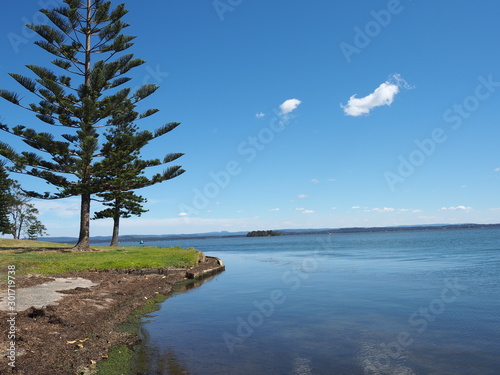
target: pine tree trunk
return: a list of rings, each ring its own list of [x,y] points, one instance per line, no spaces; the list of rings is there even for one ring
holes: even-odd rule
[[[119,222],[120,218],[119,216],[114,218],[113,229],[113,233],[111,242],[110,246],[119,246]]]
[[[81,196],[80,230],[78,243],[75,245],[75,249],[82,251],[90,251],[90,246],[89,238],[90,234],[90,209],[91,197],[90,193],[83,193]],[[89,91],[90,89],[91,57],[91,0],[87,0],[86,30],[85,53],[85,65],[84,72],[85,80],[84,84]],[[85,168],[87,169],[90,163],[89,159]],[[82,178],[82,182],[85,183],[86,177]],[[88,118],[88,114],[83,117]],[[86,169],[85,176],[88,173]],[[87,91],[85,95],[89,95]]]
[[[90,230],[90,203],[91,201],[89,193],[85,193],[81,195],[81,205],[80,228],[80,232],[78,242],[74,248],[80,251],[90,251],[90,244],[89,240]]]
[[[120,213],[120,200],[118,197],[115,201],[114,213],[113,220],[113,233],[111,242],[110,246],[118,246],[119,244],[119,233]]]

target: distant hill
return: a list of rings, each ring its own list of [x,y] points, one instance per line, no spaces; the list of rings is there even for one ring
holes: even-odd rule
[[[462,229],[485,228],[500,228],[500,224],[479,224],[468,223],[464,224],[440,224],[418,225],[383,227],[362,227],[340,228],[302,229],[286,229],[274,230],[274,232],[278,232],[284,235],[296,235],[338,233],[378,232],[412,231],[431,230]],[[180,234],[170,235],[166,234],[160,235],[128,235],[120,236],[120,241],[124,242],[155,241],[161,241],[178,239],[228,237],[246,237],[248,232],[235,232],[221,231],[219,232],[213,232],[190,234]],[[44,237],[43,240],[46,241],[61,243],[76,243],[77,238],[69,237]],[[97,236],[90,239],[92,243],[101,243],[110,242],[112,236]]]
[[[277,236],[281,236],[284,234],[278,231],[268,230],[260,230],[258,231],[252,231],[247,233],[246,236],[247,237],[262,237]]]

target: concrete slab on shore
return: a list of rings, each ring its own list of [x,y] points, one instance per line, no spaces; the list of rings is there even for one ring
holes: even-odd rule
[[[57,291],[69,290],[77,288],[88,288],[98,285],[89,280],[78,277],[76,278],[56,278],[52,281],[26,288],[14,289],[15,293],[10,295],[15,296],[14,300],[11,296],[11,302],[15,301],[15,307],[14,311],[23,311],[33,307],[40,309],[50,305],[57,305],[59,300],[60,300],[66,295]],[[9,308],[8,301],[8,297],[7,293],[0,293],[0,310],[9,311],[13,311]]]

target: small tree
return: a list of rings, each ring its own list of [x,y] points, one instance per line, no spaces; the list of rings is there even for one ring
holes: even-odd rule
[[[45,234],[46,228],[38,219],[39,211],[31,202],[31,198],[23,191],[18,183],[13,182],[11,189],[11,199],[9,207],[9,211],[11,220],[12,231],[11,233],[15,239],[20,239],[23,237],[30,237],[30,227],[37,235],[42,236]]]
[[[101,129],[130,123],[154,115],[158,109],[149,109],[141,113],[135,112],[136,105],[157,90],[157,85],[147,84],[132,93],[130,88],[122,88],[131,79],[125,76],[130,70],[145,63],[131,54],[121,54],[132,46],[134,37],[123,35],[122,30],[129,26],[121,20],[127,12],[123,3],[111,10],[111,2],[102,0],[64,0],[65,6],[50,10],[44,9],[40,11],[55,25],[27,25],[43,39],[35,43],[56,58],[51,62],[59,74],[41,66],[27,65],[35,79],[18,74],[10,74],[19,84],[38,98],[39,103],[23,104],[19,94],[0,89],[0,96],[10,102],[35,113],[37,118],[48,124],[71,132],[61,135],[62,140],[56,140],[53,134],[19,126],[11,128],[4,124],[0,124],[0,129],[20,138],[36,152],[18,152],[4,142],[0,142],[0,155],[11,161],[10,171],[42,178],[57,189],[56,193],[29,192],[31,196],[46,199],[56,199],[74,196],[81,196],[80,225],[79,238],[75,248],[83,251],[90,250],[90,207],[92,195],[115,190],[105,176],[107,167],[103,161],[107,153],[100,148]],[[184,172],[179,165],[150,177],[135,181],[128,189],[136,189],[162,182]],[[152,132],[141,132],[140,139],[142,146],[174,129],[180,123],[169,123]],[[155,159],[135,164],[144,168],[173,161],[183,154],[169,154],[162,160]]]
[[[141,216],[141,214],[147,212],[142,206],[147,200],[141,196],[139,196],[130,191],[128,192],[118,192],[99,194],[100,197],[107,201],[103,204],[109,208],[103,210],[95,213],[93,219],[113,218],[113,231],[110,246],[119,246],[119,236],[120,218],[128,218],[132,216]]]
[[[10,193],[10,189],[13,182],[9,178],[8,174],[5,169],[3,163],[0,163],[0,234],[12,234],[12,227],[11,223],[9,219],[9,208],[12,201],[12,197]]]
[[[46,227],[39,221],[35,219],[35,220],[32,224],[31,223],[27,229],[26,233],[29,240],[37,240],[39,236],[42,236],[47,235],[46,231]]]

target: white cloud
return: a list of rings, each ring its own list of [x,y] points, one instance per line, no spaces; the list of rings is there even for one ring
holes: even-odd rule
[[[497,172],[500,172],[500,166],[499,168],[497,168],[493,171]]]
[[[275,208],[268,210],[271,211],[275,212],[280,210],[280,208]]]
[[[306,194],[301,194],[297,196],[297,198],[302,199],[306,198],[309,196]]]
[[[374,208],[370,211],[378,212],[382,212],[384,213],[389,212],[393,212],[394,210],[394,208],[389,208],[385,207],[383,208]]]
[[[188,216],[188,213],[184,212],[182,212],[177,215],[181,217]]]
[[[312,179],[311,182],[315,184],[317,184],[321,182],[317,179]]]
[[[420,209],[415,209],[417,210],[413,210],[412,213],[421,213],[424,211]]]
[[[359,209],[362,207],[358,206],[352,206],[352,209]]]
[[[297,211],[304,211],[304,208],[296,208]]]
[[[259,114],[258,112],[255,116],[258,118],[262,118],[265,117],[265,114],[261,112]]]
[[[469,211],[473,208],[461,205],[460,206],[452,207],[442,207],[441,210],[444,211],[449,210],[454,211],[461,210],[465,211]]]
[[[399,74],[393,74],[387,81],[383,83],[372,93],[362,98],[357,98],[356,95],[352,95],[346,105],[341,104],[342,109],[343,108],[346,115],[355,117],[369,114],[371,110],[376,107],[388,105],[389,106],[394,102],[395,97],[400,91],[400,87],[411,88],[400,76]]]
[[[290,99],[288,100],[287,100],[280,105],[280,113],[281,115],[285,115],[289,114],[295,110],[301,103],[301,101],[297,99]]]
[[[310,210],[305,210],[304,209],[303,214],[312,214],[316,211]]]
[[[52,214],[58,217],[63,218],[68,218],[78,216],[80,213],[81,203],[78,198],[69,198],[62,200],[39,200],[33,201],[34,205],[40,212],[40,214]]]

